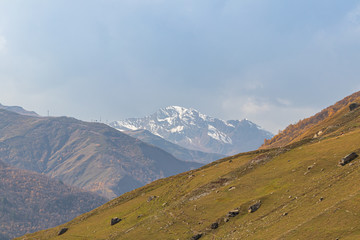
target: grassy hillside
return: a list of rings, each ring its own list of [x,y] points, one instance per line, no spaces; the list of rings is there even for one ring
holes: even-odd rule
[[[201,239],[349,239],[360,239],[360,190],[358,186],[360,179],[360,157],[345,166],[338,166],[339,159],[354,151],[360,154],[360,108],[350,112],[345,104],[331,116],[313,125],[300,135],[305,136],[285,147],[266,149],[241,154],[216,161],[199,169],[156,181],[143,187],[127,193],[88,213],[75,218],[74,220],[59,227],[24,236],[19,239],[190,239],[198,234],[202,234]],[[249,213],[247,208],[260,200],[262,205],[256,212]],[[118,224],[111,226],[110,221],[114,216],[123,219]],[[64,235],[57,236],[59,230],[65,226],[69,229]],[[238,215],[229,218],[228,213],[235,209]],[[324,132],[319,136],[313,136],[321,130]],[[217,222],[219,228],[213,229]]]

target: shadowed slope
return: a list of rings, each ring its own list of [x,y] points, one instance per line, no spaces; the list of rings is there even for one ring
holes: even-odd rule
[[[59,181],[40,174],[7,166],[0,161],[0,239],[8,239],[28,233],[56,226],[68,221],[81,214],[91,210],[105,203],[106,199],[95,194],[71,187],[65,185]]]

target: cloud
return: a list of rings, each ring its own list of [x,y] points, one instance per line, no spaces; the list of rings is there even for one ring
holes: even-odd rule
[[[281,98],[277,98],[276,101],[280,104],[284,106],[291,106],[292,104],[290,100]]]
[[[348,13],[346,16],[346,20],[347,20],[353,24],[360,25],[360,3],[359,5],[349,12]]]
[[[274,133],[287,127],[291,123],[295,123],[304,118],[311,116],[321,109],[318,109],[306,106],[293,106],[289,100],[278,98],[273,99],[271,98],[263,98],[255,96],[232,96],[222,100],[222,107],[223,115],[228,117],[226,119],[240,119],[247,118],[266,129]]]

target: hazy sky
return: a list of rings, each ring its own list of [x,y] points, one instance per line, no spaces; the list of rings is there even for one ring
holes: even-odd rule
[[[173,105],[195,108],[205,114],[227,120],[247,118],[269,130],[276,132],[289,124],[311,115],[360,89],[360,0],[170,0],[0,0],[0,103],[7,105],[18,105],[46,116],[48,109],[53,116],[67,115],[88,121],[101,118],[103,122],[147,115],[162,107]]]

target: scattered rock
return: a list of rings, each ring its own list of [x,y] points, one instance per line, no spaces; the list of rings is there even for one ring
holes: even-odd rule
[[[307,170],[309,170],[313,168],[313,165],[311,165],[307,167]]]
[[[323,196],[322,198],[321,196],[319,200],[320,202],[324,200]]]
[[[114,225],[120,222],[122,219],[121,219],[117,217],[113,218],[111,220],[111,225]]]
[[[287,216],[289,214],[286,212],[281,215],[283,216]]]
[[[261,204],[261,201],[260,200],[258,201],[254,204],[250,206],[249,205],[248,212],[251,213],[252,213],[256,211],[260,208]]]
[[[233,162],[231,158],[229,161],[229,163],[232,163]]]
[[[358,103],[351,103],[349,106],[350,111],[352,111],[360,106]]]
[[[212,223],[211,228],[212,229],[216,229],[220,226],[219,225],[216,221],[215,223]]]
[[[59,236],[65,233],[66,231],[67,233],[68,228],[63,228],[59,231],[58,236]]]
[[[139,218],[140,218],[144,215],[141,214],[136,217]]]
[[[164,207],[167,205],[167,202],[166,202],[161,205]]]
[[[321,130],[315,134],[313,138],[317,138],[323,134],[323,130],[322,132]]]
[[[224,218],[224,222],[227,223],[225,222],[229,222],[229,218]]]
[[[198,234],[197,234],[193,236],[192,236],[191,240],[196,240],[200,239],[203,235],[204,234],[200,233]]]
[[[156,198],[158,196],[149,196],[147,200],[147,202],[149,202]]]
[[[238,215],[239,214],[239,210],[238,209],[234,209],[234,210],[229,211],[227,215],[227,217],[234,217]]]
[[[231,191],[237,188],[233,186],[231,187],[227,190]]]
[[[359,155],[354,152],[353,152],[349,154],[340,160],[339,165],[343,166],[350,162],[356,158],[359,157],[357,156]]]

